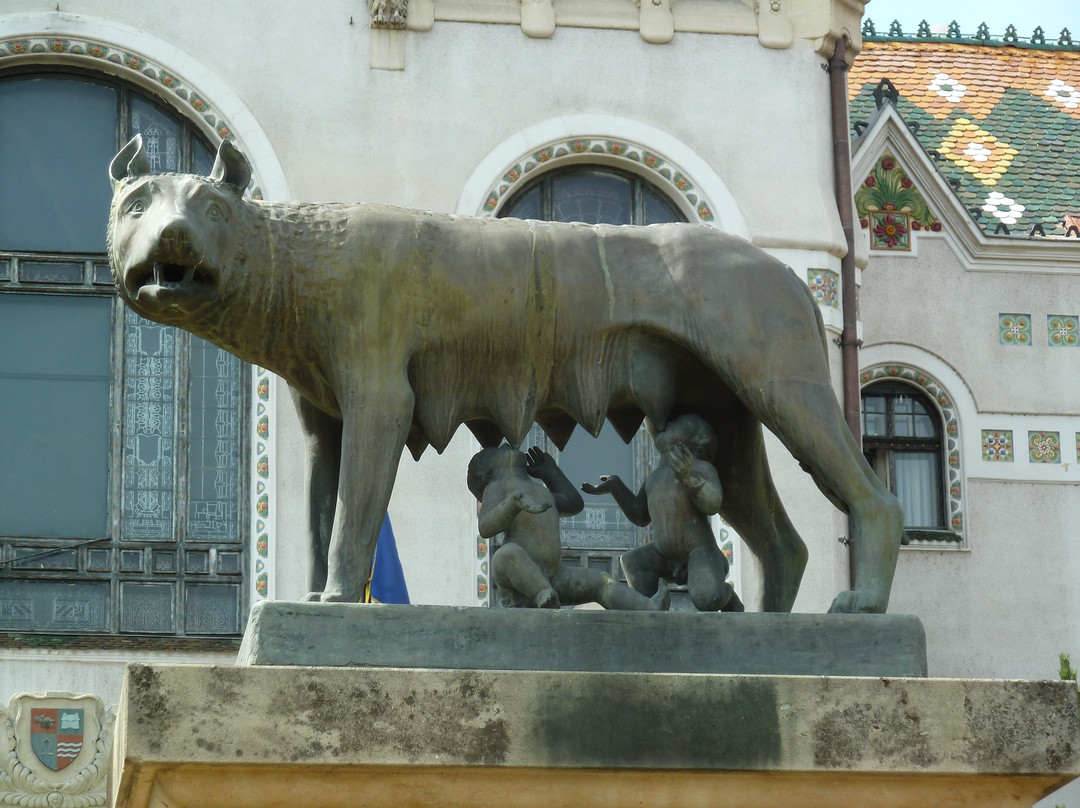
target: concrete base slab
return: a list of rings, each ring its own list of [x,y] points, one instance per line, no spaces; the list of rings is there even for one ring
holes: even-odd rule
[[[503,670],[534,670],[912,677],[927,675],[925,632],[918,618],[908,615],[780,614],[768,613],[627,612],[592,610],[497,609],[263,601],[253,608],[239,657],[240,664],[263,665],[370,666]]]
[[[541,671],[483,671],[383,668],[220,667],[131,665],[119,706],[109,799],[117,808],[303,808],[513,805],[525,808],[776,806],[1028,806],[1080,774],[1080,718],[1075,684],[1067,682],[996,681]]]

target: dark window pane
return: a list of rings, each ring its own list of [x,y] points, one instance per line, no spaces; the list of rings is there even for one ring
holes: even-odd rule
[[[36,262],[20,261],[20,281],[28,283],[79,284],[83,283],[83,266],[81,262]]]
[[[115,115],[118,97],[115,89],[86,81],[61,78],[37,78],[0,82],[0,172],[6,192],[0,195],[0,247],[7,250],[104,253],[106,224],[111,193],[106,169],[116,152]]]
[[[24,581],[0,580],[0,631],[34,630],[53,631],[92,631],[99,632],[108,630],[108,610],[110,586],[108,582]]]
[[[145,633],[171,633],[175,631],[174,585],[170,583],[155,583],[121,582],[121,593],[120,630],[124,632]]]
[[[93,283],[96,285],[111,286],[114,284],[109,265],[106,263],[94,265]]]
[[[73,549],[53,549],[38,547],[25,547],[15,549],[15,560],[13,567],[20,569],[78,570],[78,565],[77,551]]]
[[[870,396],[864,396],[862,400],[863,422],[863,434],[869,436],[885,436],[887,432],[886,399],[882,397]]]
[[[172,573],[176,572],[176,555],[175,551],[154,550],[152,554],[153,573]]]
[[[237,574],[241,572],[241,558],[240,553],[218,552],[218,572],[221,574]]]
[[[501,212],[499,216],[523,219],[542,219],[542,185],[538,184],[519,196]]]
[[[106,549],[102,550],[95,549],[88,552],[88,570],[96,572],[107,572],[111,571],[111,550]]]
[[[143,570],[144,558],[143,550],[121,550],[121,570],[125,572],[139,572]]]
[[[644,197],[645,224],[651,224],[677,222],[686,221],[681,213],[670,203],[664,198],[647,187],[642,186]]]
[[[30,295],[0,295],[0,444],[5,458],[19,458],[19,462],[0,462],[0,530],[4,535],[54,537],[105,537],[107,528],[111,300],[106,298]]]
[[[617,174],[586,171],[552,176],[553,217],[554,221],[617,224],[628,224],[633,222],[632,191],[632,181],[628,178]]]
[[[190,573],[209,573],[209,551],[188,551],[186,554],[186,571]]]
[[[192,139],[192,156],[193,164],[191,173],[207,176],[211,173],[215,159],[215,155],[200,140]]]
[[[4,260],[0,262],[0,283],[10,282],[11,276],[11,261]]]
[[[239,632],[239,612],[240,590],[238,585],[226,584],[192,584],[187,587],[187,595],[185,603],[185,631],[190,634],[231,634]]]

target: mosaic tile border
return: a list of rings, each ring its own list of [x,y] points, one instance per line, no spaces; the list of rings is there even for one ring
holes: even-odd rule
[[[807,268],[807,275],[808,285],[817,303],[822,306],[826,306],[840,310],[840,275],[833,270],[818,268]]]
[[[272,492],[274,488],[274,427],[276,423],[273,400],[273,386],[277,379],[265,368],[254,366],[253,371],[253,400],[251,431],[254,436],[252,448],[252,545],[255,551],[251,554],[250,603],[273,597],[273,585],[270,574],[274,558],[275,545]]]
[[[1080,318],[1076,315],[1047,315],[1048,343],[1050,347],[1078,347],[1078,333],[1080,333]]]
[[[1029,430],[1028,435],[1028,451],[1029,461],[1033,463],[1058,464],[1062,463],[1062,449],[1059,431],[1043,431]]]
[[[871,249],[878,250],[911,251],[911,232],[913,224],[909,213],[893,210],[873,210],[868,213],[869,218],[870,244]]]
[[[1014,452],[1013,431],[1005,429],[995,430],[982,429],[981,434],[982,460],[989,462],[1014,462]]]
[[[476,596],[478,605],[482,607],[490,607],[490,590],[491,582],[489,573],[490,547],[488,540],[477,535],[476,541],[477,561],[476,560],[477,583]]]
[[[916,368],[894,363],[884,363],[864,369],[860,374],[860,386],[864,387],[870,383],[884,379],[895,379],[905,381],[924,390],[937,404],[943,418],[945,431],[948,484],[947,497],[950,515],[950,528],[958,534],[964,536],[964,525],[962,501],[962,491],[963,479],[959,446],[959,427],[956,412],[956,405],[941,383],[930,375]]]
[[[682,169],[669,160],[630,140],[599,137],[581,137],[551,141],[537,149],[520,156],[503,174],[501,180],[489,189],[483,207],[483,214],[490,215],[495,213],[502,200],[518,189],[522,183],[532,179],[537,169],[550,167],[569,158],[594,156],[613,157],[634,163],[646,177],[666,188],[674,187],[692,208],[701,222],[713,222],[715,218],[712,205],[697,188]]]
[[[207,99],[184,79],[146,56],[99,42],[78,38],[62,38],[39,36],[30,36],[0,41],[0,60],[53,55],[76,58],[90,68],[100,70],[103,62],[124,68],[154,82],[163,94],[172,93],[185,111],[189,110],[206,122],[221,140],[235,141],[235,136],[230,125]],[[252,184],[248,186],[253,199],[263,199],[261,189]]]
[[[1032,345],[1032,315],[1015,313],[999,313],[999,344],[1004,345],[1027,346]]]

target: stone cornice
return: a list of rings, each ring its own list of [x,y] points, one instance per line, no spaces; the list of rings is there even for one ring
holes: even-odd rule
[[[533,38],[553,37],[559,27],[595,28],[635,31],[648,43],[659,44],[670,42],[681,33],[718,34],[757,36],[762,46],[775,49],[791,48],[799,41],[809,41],[817,52],[828,58],[838,37],[849,38],[849,60],[854,58],[861,46],[861,20],[866,0],[408,0],[405,29],[420,32],[430,30],[437,22],[519,25],[526,36]],[[399,10],[406,8],[405,0],[369,0],[373,14],[373,68],[404,69],[404,39],[385,37],[389,27],[384,10],[392,5]]]

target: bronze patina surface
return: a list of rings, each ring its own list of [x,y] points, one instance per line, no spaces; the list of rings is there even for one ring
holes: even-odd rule
[[[520,445],[534,420],[562,447],[577,423],[596,435],[607,418],[627,441],[646,417],[659,430],[684,413],[700,414],[717,435],[713,464],[725,494],[720,511],[763,564],[765,610],[791,610],[805,565],[807,549],[783,510],[769,473],[761,426],[777,435],[834,504],[851,514],[850,540],[856,545],[855,589],[839,593],[831,608],[849,613],[886,610],[902,532],[902,509],[865,462],[842,417],[830,383],[823,322],[807,287],[788,267],[741,239],[708,227],[688,224],[626,227],[472,218],[369,204],[269,203],[242,199],[251,171],[236,147],[223,141],[211,176],[153,175],[138,137],[112,161],[114,195],[109,226],[110,258],[119,293],[141,316],[189,330],[245,359],[271,369],[289,381],[308,440],[314,599],[354,602],[360,598],[403,447],[418,457],[429,444],[441,451],[462,423],[486,446]]]

